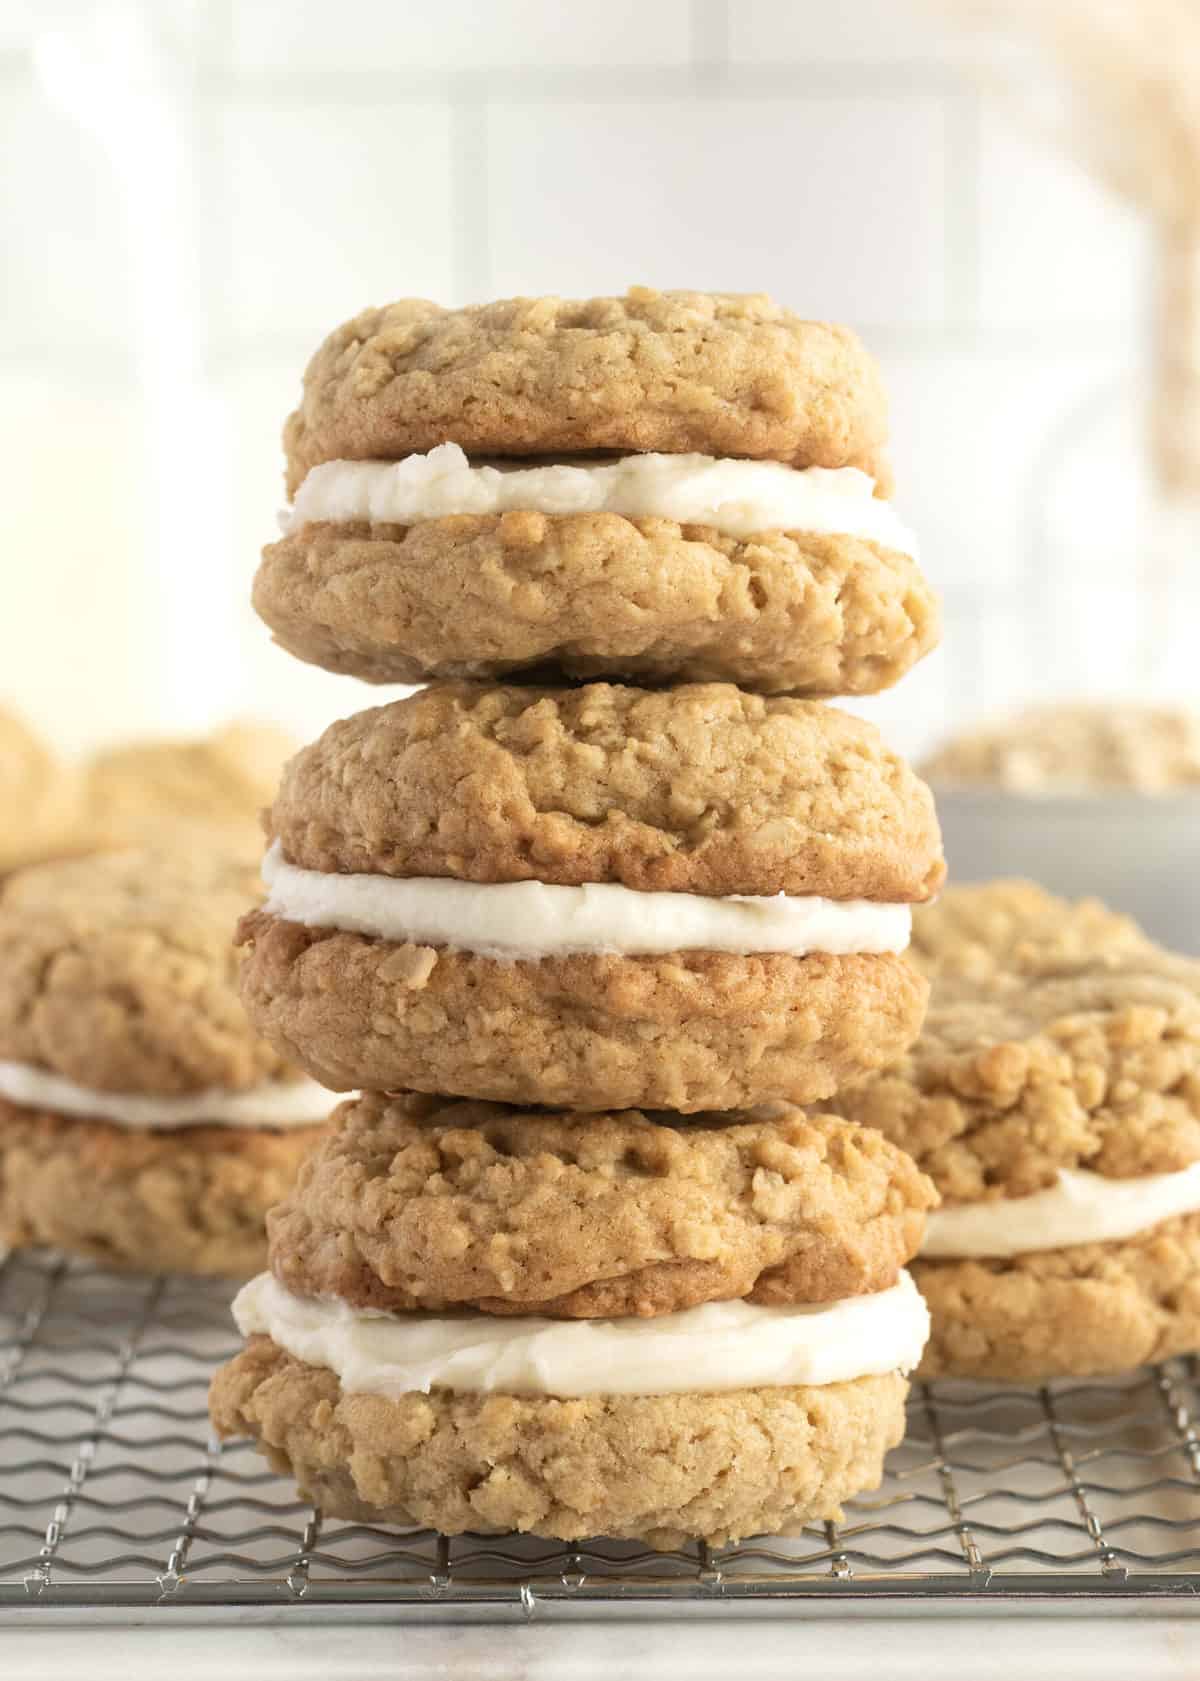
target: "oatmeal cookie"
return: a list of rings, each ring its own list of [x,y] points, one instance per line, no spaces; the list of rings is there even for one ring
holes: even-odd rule
[[[198,1125],[169,1132],[134,1131],[96,1119],[71,1117],[24,1108],[0,1099],[0,1247],[58,1247],[112,1269],[212,1274],[243,1279],[262,1269],[266,1259],[265,1215],[269,1207],[288,1192],[302,1161],[324,1131],[314,1126],[283,1131]]]
[[[166,850],[198,846],[234,852],[252,859],[261,848],[260,812],[273,796],[283,764],[295,746],[287,736],[271,726],[241,722],[230,724],[204,739],[136,741],[98,753],[83,767],[80,820],[80,850],[111,851],[130,847]]]
[[[784,1532],[811,1521],[840,1520],[845,1499],[879,1485],[885,1454],[902,1439],[907,1382],[895,1373],[822,1386],[748,1389],[712,1394],[590,1396],[576,1399],[435,1391],[388,1397],[343,1391],[333,1371],[299,1362],[261,1335],[216,1374],[209,1398],[214,1427],[224,1436],[251,1436],[276,1470],[295,1477],[303,1493],[329,1515],[365,1522],[429,1527],[445,1534],[521,1532],[573,1541],[601,1534],[668,1549],[701,1537],[716,1545],[751,1534]]]
[[[609,512],[554,515],[522,511],[431,519],[412,525],[308,523],[265,549],[254,587],[254,605],[282,647],[310,663],[378,683],[416,683],[432,678],[501,678],[553,670],[575,679],[610,677],[646,683],[729,681],[751,691],[827,696],[875,693],[896,683],[939,639],[938,600],[913,559],[878,543],[849,536],[769,530],[748,539],[660,518],[627,518]]]
[[[366,310],[328,336],[307,366],[300,408],[289,417],[284,434],[289,492],[294,492],[311,466],[330,459],[398,458],[452,440],[469,453],[504,457],[594,451],[685,453],[771,459],[797,466],[861,466],[887,489],[885,396],[877,367],[849,328],[802,320],[764,296],[633,289],[623,297],[570,301],[554,297],[510,299],[450,311],[418,298]]]
[[[53,857],[65,856],[79,848],[76,833],[79,805],[78,779],[16,713],[0,708],[0,875]]]
[[[932,1332],[918,1375],[923,1378],[956,1377],[1039,1383],[1057,1377],[1081,1377],[1122,1371],[1200,1349],[1200,1213],[1168,1220],[1125,1240],[1042,1251],[996,1260],[929,1260],[913,1262],[912,1274],[931,1312]]]
[[[673,1313],[707,1301],[743,1297],[770,1304],[829,1301],[890,1288],[918,1245],[933,1190],[904,1155],[874,1132],[792,1110],[761,1118],[733,1113],[681,1125],[677,1117],[630,1112],[582,1116],[402,1095],[367,1095],[339,1109],[335,1125],[306,1164],[296,1187],[271,1215],[271,1266],[277,1278],[295,1295],[335,1297],[357,1307],[394,1311],[472,1307],[491,1313],[591,1318]]]
[[[334,930],[307,927],[258,912],[242,920],[241,937],[250,950],[242,975],[242,997],[252,1022],[285,1054],[333,1090],[408,1090],[582,1110],[637,1108],[696,1110],[746,1108],[767,1101],[810,1103],[895,1060],[918,1032],[929,988],[904,957],[889,955],[742,956],[700,951],[645,957],[586,955],[508,962],[458,951],[396,944]]]
[[[949,1203],[1024,1196],[1052,1185],[1061,1169],[1082,1169],[1119,1179],[1177,1171],[1200,1159],[1200,965],[1157,948],[1131,922],[1090,901],[1072,906],[1028,884],[1003,882],[948,890],[938,905],[916,912],[912,958],[933,975],[932,997],[922,1034],[899,1064],[827,1105],[842,1115],[878,1129],[912,1155]]]
[[[946,873],[931,795],[869,723],[818,702],[748,695],[729,684],[699,684],[659,692],[599,683],[572,690],[441,682],[412,696],[338,721],[289,763],[267,822],[287,861],[308,870],[573,885],[595,882],[714,896],[787,894],[894,901],[923,901],[936,891]]]
[[[279,1055],[253,1032],[237,997],[238,957],[230,942],[239,915],[262,894],[253,865],[195,849],[175,856],[136,851],[41,866],[12,877],[0,895],[0,1059],[29,1064],[93,1090],[172,1097],[217,1088],[233,1092],[289,1076]]]

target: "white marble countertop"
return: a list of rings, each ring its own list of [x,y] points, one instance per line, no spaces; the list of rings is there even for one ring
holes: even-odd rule
[[[678,1681],[778,1681],[807,1671],[818,1681],[856,1681],[883,1676],[888,1681],[929,1681],[934,1674],[978,1681],[1044,1681],[1196,1681],[1200,1674],[1200,1619],[1123,1618],[942,1618],[920,1621],[814,1619],[582,1623],[536,1626],[415,1627],[403,1624],[329,1628],[205,1628],[179,1625],[89,1629],[5,1629],[0,1635],[0,1669],[21,1681],[201,1681],[238,1681],[245,1675],[260,1681],[367,1681],[387,1677],[425,1677],[459,1681]]]

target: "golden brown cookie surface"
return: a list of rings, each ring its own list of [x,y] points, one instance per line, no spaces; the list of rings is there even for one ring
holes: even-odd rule
[[[743,956],[687,951],[663,957],[575,956],[509,963],[463,952],[384,942],[352,934],[307,928],[260,913],[244,920],[242,936],[251,949],[242,973],[242,996],[253,1023],[287,1056],[333,1089],[411,1090],[583,1110],[626,1108],[696,1110],[743,1108],[770,1101],[813,1102],[897,1058],[919,1029],[928,985],[904,958],[890,955]]]
[[[931,795],[867,722],[818,702],[748,695],[728,684],[700,684],[657,692],[599,683],[572,690],[447,682],[337,722],[289,763],[268,823],[287,860],[309,870],[573,885],[592,882],[720,896],[790,894],[906,902],[930,897],[945,873]]]
[[[1018,1382],[1041,1382],[1056,1377],[1087,1376],[1126,1370],[1200,1349],[1200,1213],[1166,1221],[1130,1239],[1025,1254],[1004,1260],[918,1260],[912,1274],[930,1309],[933,1329],[918,1375],[924,1378],[950,1376]]]
[[[889,1288],[918,1245],[932,1190],[903,1155],[875,1133],[793,1110],[762,1119],[734,1113],[682,1125],[673,1118],[631,1112],[585,1115],[522,1111],[497,1105],[405,1096],[367,1095],[339,1109],[335,1126],[307,1163],[293,1192],[271,1216],[271,1267],[292,1294],[338,1298],[355,1306],[395,1311],[475,1307],[491,1313],[600,1317],[673,1313],[706,1301],[743,1297],[771,1304],[826,1301]]]
[[[75,848],[79,797],[78,780],[18,714],[0,707],[0,874],[70,852]]]
[[[13,876],[0,895],[0,1060],[25,1063],[94,1091],[175,1096],[216,1088],[240,1092],[266,1081],[294,1077],[249,1024],[237,996],[238,957],[230,942],[238,917],[262,893],[253,866],[197,851],[178,855],[130,852],[42,866]]]
[[[798,466],[860,466],[886,484],[886,404],[877,367],[848,328],[802,320],[764,296],[633,290],[620,299],[516,298],[451,311],[419,298],[367,310],[334,331],[317,350],[306,370],[301,404],[284,429],[289,491],[294,492],[311,466],[332,459],[395,458],[453,441],[469,453],[509,456],[603,450],[703,454],[773,459]]]
[[[263,1268],[266,1256],[265,1212],[289,1190],[301,1163],[323,1130],[313,1126],[286,1131],[199,1125],[168,1132],[135,1131],[97,1120],[52,1115],[0,1101],[0,1245],[53,1246],[120,1270],[186,1272],[244,1278]]]
[[[875,693],[898,681],[939,639],[938,600],[912,559],[855,537],[768,531],[746,540],[662,519],[630,519],[608,513],[549,516],[530,511],[500,515],[445,517],[407,526],[310,523],[266,548],[253,593],[257,610],[286,650],[327,669],[382,683],[414,683],[437,677],[498,679],[553,668],[572,678],[615,677],[636,682],[729,681],[751,691],[829,696]]]
[[[922,1035],[896,1066],[828,1105],[839,1113],[879,1129],[914,1156],[949,1203],[1022,1196],[1052,1185],[1059,1170],[1082,1168],[1117,1179],[1177,1171],[1200,1159],[1200,965],[1157,948],[1128,920],[1091,901],[1070,905],[1025,882],[948,889],[937,905],[916,911],[911,956],[934,982]]]
[[[79,837],[82,850],[107,851],[149,846],[162,851],[199,847],[232,850],[240,856],[255,858],[261,846],[260,812],[274,795],[281,767],[295,746],[285,734],[269,725],[234,722],[201,739],[136,741],[98,752],[83,768]]]
[[[446,1534],[518,1531],[570,1540],[602,1534],[668,1548],[699,1537],[716,1544],[748,1534],[777,1532],[809,1521],[840,1518],[842,1501],[880,1483],[884,1454],[903,1437],[906,1380],[894,1374],[817,1387],[752,1389],[705,1395],[550,1397],[434,1392],[396,1398],[344,1392],[332,1371],[298,1362],[265,1337],[255,1337],[213,1380],[209,1404],[215,1428],[223,1435],[251,1436],[277,1470],[295,1476],[302,1490],[331,1516],[436,1529]]]

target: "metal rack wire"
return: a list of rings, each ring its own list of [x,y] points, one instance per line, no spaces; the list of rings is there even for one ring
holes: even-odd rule
[[[209,1434],[204,1397],[210,1372],[235,1346],[227,1287],[196,1280],[119,1277],[48,1255],[10,1256],[0,1271],[0,1618],[119,1619],[147,1607],[216,1619],[415,1617],[493,1618],[562,1615],[783,1612],[928,1613],[939,1609],[1162,1610],[1200,1609],[1200,1378],[1195,1361],[1177,1361],[1115,1380],[1012,1391],[944,1383],[914,1388],[908,1434],[880,1491],[853,1503],[843,1524],[812,1527],[791,1539],[761,1538],[719,1552],[702,1547],[664,1553],[602,1541],[573,1546],[519,1538],[442,1537],[322,1519],[244,1443],[221,1447]]]

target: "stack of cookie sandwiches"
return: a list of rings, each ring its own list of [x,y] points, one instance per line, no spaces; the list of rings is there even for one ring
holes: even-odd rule
[[[941,846],[930,794],[869,725],[823,702],[889,685],[937,640],[936,606],[885,492],[885,405],[874,365],[848,330],[801,321],[764,298],[636,291],[621,300],[518,300],[452,312],[414,301],[364,313],[316,353],[285,435],[292,508],[255,584],[257,608],[289,650],[338,672],[429,687],[338,723],[290,762],[269,815],[266,902],[243,921],[243,1000],[276,1048],[334,1089],[359,1089],[270,1222],[270,1271],[247,1286],[234,1308],[248,1347],[214,1379],[212,1417],[222,1433],[248,1435],[332,1514],[465,1531],[716,1541],[838,1516],[844,1499],[878,1482],[929,1323],[906,1271],[935,1193],[904,1153],[872,1130],[800,1111],[900,1058],[920,1030],[929,987],[905,957],[912,908],[941,885]]]
[[[914,1275],[932,1313],[932,1334],[919,1374],[1027,1382],[1116,1372],[1200,1348],[1200,965],[1157,948],[1131,921],[1090,900],[1071,905],[1024,881],[954,889],[916,918],[913,955],[934,983],[925,1032],[897,1068],[834,1100],[839,1113],[877,1128],[912,1154],[941,1192],[943,1206],[931,1216]]]
[[[0,1246],[52,1245],[112,1267],[246,1277],[262,1266],[266,1254],[265,1211],[291,1188],[300,1161],[313,1147],[333,1103],[328,1092],[290,1067],[251,1028],[238,997],[230,931],[255,888],[254,868],[212,855],[177,857],[127,852],[30,868],[10,878],[0,895]]]

